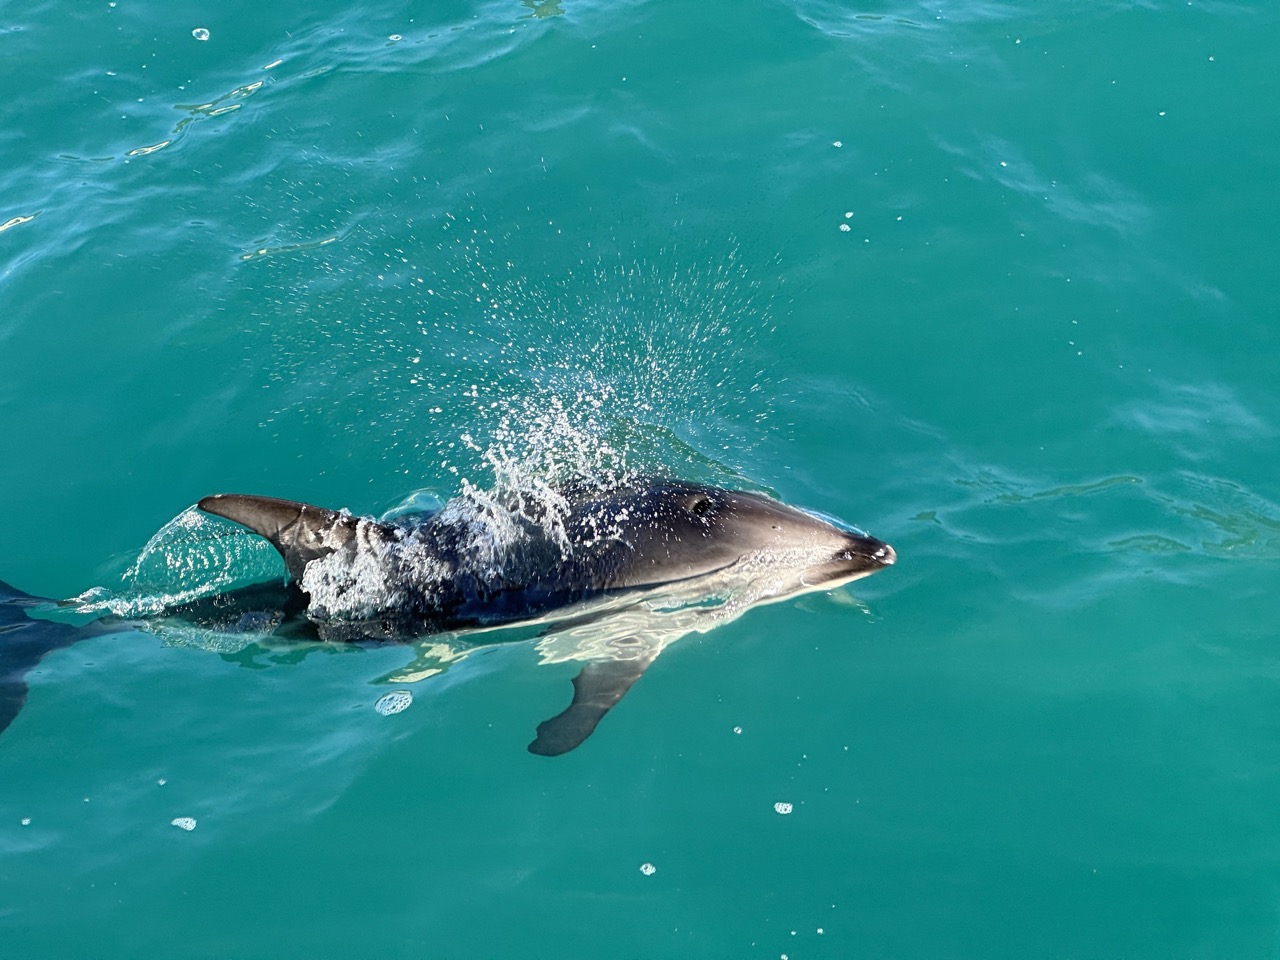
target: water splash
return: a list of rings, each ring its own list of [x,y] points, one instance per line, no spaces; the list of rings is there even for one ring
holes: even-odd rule
[[[766,373],[753,353],[759,339],[773,328],[767,302],[733,251],[705,264],[668,263],[677,255],[663,252],[653,261],[600,260],[553,283],[528,281],[508,262],[497,272],[486,264],[483,245],[463,245],[467,288],[480,290],[481,317],[468,317],[468,335],[487,341],[486,362],[462,397],[469,399],[474,435],[485,430],[490,442],[471,445],[492,468],[495,451],[507,463],[514,458],[549,476],[672,471],[732,475],[735,460],[753,447],[772,411]]]
[[[283,562],[267,541],[248,532],[219,523],[193,506],[183,511],[155,533],[122,576],[118,591],[97,586],[72,600],[78,613],[134,619],[152,617],[187,603],[244,586],[283,576]]]
[[[774,390],[768,376],[773,298],[731,247],[723,252],[663,250],[647,256],[586,257],[556,277],[514,258],[511,237],[494,235],[482,216],[444,214],[426,231],[405,221],[393,237],[369,222],[340,228],[341,243],[260,262],[258,267],[278,275],[281,295],[262,297],[272,315],[261,320],[272,341],[270,378],[278,400],[270,424],[296,417],[318,421],[383,459],[376,475],[402,474],[454,486],[518,488],[505,481],[515,469],[526,479],[668,471],[699,479],[740,479],[752,452],[770,428]]]

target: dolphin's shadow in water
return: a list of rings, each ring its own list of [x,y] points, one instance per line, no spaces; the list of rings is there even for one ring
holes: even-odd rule
[[[478,648],[533,635],[542,663],[580,662],[572,702],[564,711],[540,724],[528,750],[549,757],[579,746],[667,646],[690,633],[703,633],[740,616],[754,606],[839,586],[893,564],[896,555],[888,544],[762,495],[661,478],[633,478],[605,489],[580,484],[546,492],[547,499],[457,497],[437,512],[386,523],[292,501],[241,495],[207,497],[199,509],[239,524],[266,538],[283,557],[291,582],[253,585],[165,610],[150,625],[272,636],[301,643],[292,650],[265,654],[279,663],[337,643],[418,642],[418,659],[386,679],[408,683],[440,673]],[[87,636],[122,627],[108,618],[79,627],[29,615],[46,602],[0,583],[0,731],[15,718],[27,696],[26,674],[45,655]],[[260,667],[261,649],[223,655],[245,667]]]

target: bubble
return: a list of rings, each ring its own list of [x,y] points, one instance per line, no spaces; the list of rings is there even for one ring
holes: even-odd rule
[[[646,862],[640,866],[640,872],[646,876],[651,876],[656,872],[656,868],[652,863]]]
[[[385,695],[376,702],[374,708],[379,715],[388,716],[400,713],[407,709],[412,703],[413,698],[411,692],[407,690],[398,690]]]
[[[197,827],[197,822],[195,818],[187,817],[179,817],[171,820],[171,825],[188,832],[192,831]]]
[[[793,804],[789,802],[777,802],[773,804],[774,811],[780,815],[788,815],[792,813],[793,809]]]
[[[199,41],[207,41],[210,37],[210,33],[208,29],[201,27],[199,28],[195,28],[192,32],[192,36]]]

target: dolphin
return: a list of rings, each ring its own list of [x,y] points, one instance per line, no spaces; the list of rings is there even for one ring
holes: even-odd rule
[[[604,486],[582,482],[499,496],[470,491],[435,511],[382,521],[290,500],[223,493],[199,500],[199,510],[240,525],[267,539],[283,557],[288,583],[245,588],[166,612],[199,623],[269,624],[279,634],[333,641],[412,641],[440,636],[454,642],[429,645],[417,663],[394,679],[411,680],[435,673],[483,642],[487,632],[513,625],[535,625],[540,631],[537,647],[544,663],[580,661],[572,702],[563,712],[539,725],[529,752],[550,757],[578,747],[670,642],[735,619],[750,607],[848,583],[895,563],[895,550],[882,541],[758,493],[658,477],[635,477]],[[0,731],[13,719],[27,694],[23,675],[46,653],[75,641],[78,628],[24,616],[39,600],[0,584]]]

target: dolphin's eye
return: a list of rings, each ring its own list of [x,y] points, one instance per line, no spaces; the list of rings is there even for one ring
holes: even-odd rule
[[[712,508],[713,504],[710,498],[705,496],[700,495],[693,498],[688,507],[691,514],[696,517],[700,517],[704,515]]]

